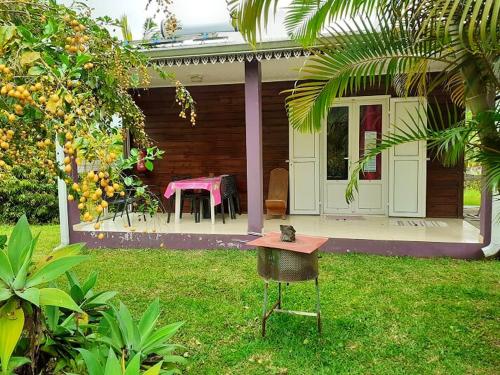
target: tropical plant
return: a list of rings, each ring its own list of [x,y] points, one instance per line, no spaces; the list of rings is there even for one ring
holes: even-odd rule
[[[9,365],[12,354],[24,330],[31,345],[27,353],[32,366],[36,366],[43,317],[42,306],[55,306],[77,312],[83,311],[68,294],[62,290],[54,287],[47,287],[46,284],[54,280],[88,257],[79,254],[84,245],[80,244],[71,245],[55,250],[38,261],[33,260],[33,255],[38,237],[32,235],[27,219],[24,215],[15,226],[8,240],[7,247],[0,251],[0,357],[3,373],[7,374],[11,369]]]
[[[123,40],[127,42],[132,42],[133,40],[133,36],[128,22],[128,18],[126,15],[122,15],[120,18],[119,24],[122,35]]]
[[[141,369],[140,371],[141,364],[140,359],[141,355],[138,353],[126,364],[120,361],[112,349],[110,348],[108,352],[108,355],[104,364],[101,363],[99,356],[92,352],[84,349],[79,349],[84,359],[87,369],[89,375],[141,375]],[[143,372],[142,375],[155,375],[159,374],[161,370],[162,362],[159,362]]]
[[[160,39],[162,36],[159,27],[152,17],[148,17],[144,23],[143,28],[143,40],[151,40]]]
[[[186,361],[184,357],[172,354],[179,346],[169,342],[170,339],[184,323],[180,322],[167,325],[155,330],[155,326],[160,315],[160,309],[159,300],[157,299],[149,305],[149,306],[142,316],[139,322],[134,321],[127,307],[121,302],[119,308],[114,307],[109,311],[102,312],[103,318],[101,325],[100,333],[96,337],[97,341],[101,342],[114,349],[115,352],[128,363],[134,361],[136,357],[140,358],[138,361],[144,365],[153,365],[161,360],[163,363],[162,368],[168,370],[172,370],[175,364],[182,364]]]
[[[447,90],[453,103],[460,108],[468,107],[472,114],[470,119],[453,116],[454,108],[441,117],[435,109],[433,116],[447,122],[444,126],[419,129],[416,123],[400,136],[387,135],[379,141],[377,146],[366,153],[352,173],[346,199],[352,201],[362,165],[385,149],[403,143],[424,139],[448,162],[455,162],[464,156],[483,165],[491,188],[497,188],[500,183],[500,146],[499,109],[495,105],[500,89],[500,73],[499,24],[500,2],[489,0],[292,0],[286,11],[285,26],[292,37],[311,50],[312,54],[305,63],[299,78],[303,81],[290,91],[286,103],[291,126],[304,131],[318,131],[333,100],[337,98],[362,89],[368,85],[385,83],[387,89],[391,86],[401,95],[416,95],[427,97],[439,87]],[[278,0],[227,0],[232,15],[237,18],[240,31],[253,44],[278,8]]]

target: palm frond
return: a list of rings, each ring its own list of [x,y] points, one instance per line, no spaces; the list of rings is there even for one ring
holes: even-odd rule
[[[428,93],[427,73],[430,62],[437,62],[445,66],[445,71],[456,71],[462,61],[443,48],[441,40],[415,40],[409,28],[405,27],[404,19],[399,22],[399,27],[396,27],[380,14],[376,25],[369,20],[354,21],[344,29],[340,27],[332,31],[331,38],[321,38],[322,49],[309,58],[301,69],[301,79],[305,81],[296,85],[294,89],[287,91],[289,95],[286,101],[290,122],[293,127],[303,131],[319,130],[332,101],[337,98],[375,84],[381,84],[385,76],[386,87],[395,79],[402,79],[405,85],[404,92],[424,96]]]

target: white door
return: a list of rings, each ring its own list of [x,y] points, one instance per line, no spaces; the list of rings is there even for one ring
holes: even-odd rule
[[[325,130],[323,134],[324,144],[323,150],[324,170],[323,184],[324,188],[324,199],[323,212],[329,214],[341,213],[360,214],[387,214],[387,156],[384,152],[366,164],[359,177],[358,191],[353,202],[347,203],[345,197],[347,185],[354,167],[367,150],[376,145],[388,126],[388,110],[389,102],[388,97],[356,97],[343,99],[332,105],[327,116]]]
[[[290,127],[289,136],[289,161],[290,193],[290,214],[319,214],[319,186],[320,182],[319,173],[319,133],[302,133],[297,131]]]
[[[397,146],[390,149],[389,154],[390,173],[389,182],[389,216],[415,217],[425,217],[426,213],[426,166],[427,154],[425,141],[418,141]],[[428,106],[424,98],[399,98],[391,99],[391,120],[390,133],[397,134],[416,126],[426,126],[427,122],[426,111]]]

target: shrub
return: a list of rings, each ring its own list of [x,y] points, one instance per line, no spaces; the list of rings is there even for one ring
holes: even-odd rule
[[[52,223],[58,221],[58,210],[57,183],[40,170],[28,170],[21,166],[17,166],[12,169],[12,174],[6,175],[0,183],[0,222],[7,223],[15,223],[24,213],[32,224]]]

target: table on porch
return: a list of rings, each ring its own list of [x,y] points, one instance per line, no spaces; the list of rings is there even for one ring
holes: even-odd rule
[[[165,198],[169,199],[174,193],[176,194],[175,201],[175,223],[180,223],[181,203],[181,190],[206,190],[210,192],[210,198],[211,220],[212,224],[215,224],[215,206],[222,203],[222,198],[220,188],[223,175],[212,177],[203,177],[188,179],[173,181],[169,183],[164,194]]]

